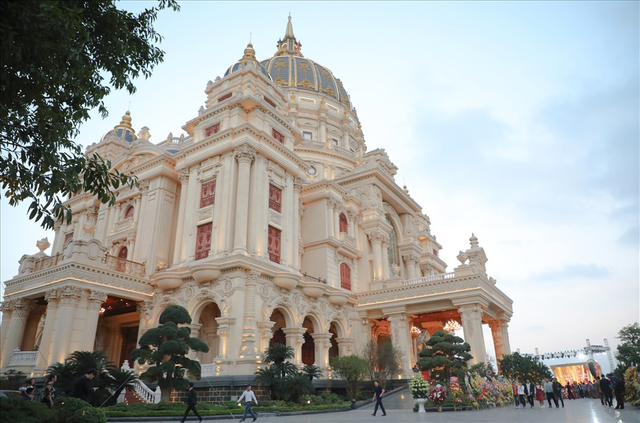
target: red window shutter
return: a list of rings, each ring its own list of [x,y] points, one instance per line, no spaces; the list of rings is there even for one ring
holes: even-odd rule
[[[211,247],[212,229],[212,223],[207,223],[197,227],[196,250],[196,260],[202,259],[208,257],[209,251]]]
[[[219,132],[220,128],[220,123],[217,123],[205,129],[205,137],[208,137]]]
[[[201,191],[201,195],[200,208],[208,206],[214,204],[215,194],[216,180],[213,180],[202,184]]]
[[[344,213],[340,213],[339,218],[339,228],[340,232],[348,233],[348,221],[346,216]]]
[[[274,210],[281,213],[281,208],[282,190],[270,183],[269,188],[269,208]]]
[[[270,260],[276,263],[280,263],[281,239],[281,231],[269,225],[268,230],[268,252]]]
[[[340,266],[341,287],[348,290],[351,290],[350,269],[348,265],[344,263],[343,262]]]
[[[73,238],[73,232],[69,232],[65,234],[64,242],[63,245],[66,245],[69,240]]]
[[[285,138],[283,134],[272,128],[272,134],[273,138],[274,138],[281,143],[284,143]]]

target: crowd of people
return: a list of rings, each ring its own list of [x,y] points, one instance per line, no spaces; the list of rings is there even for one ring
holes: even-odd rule
[[[600,399],[602,406],[613,407],[613,400],[614,394],[617,402],[615,409],[624,409],[624,403],[625,385],[623,380],[619,380],[612,373],[606,375],[598,376],[593,380],[586,380],[582,382],[568,382],[564,385],[555,378],[551,380],[545,379],[536,383],[527,378],[524,384],[520,382],[513,382],[513,392],[516,408],[527,408],[527,404],[533,409],[537,400],[541,409],[545,407],[545,399],[549,408],[564,406],[564,400],[575,400],[583,398],[589,398]]]
[[[58,378],[58,374],[49,374],[45,379],[43,388],[40,390],[36,390],[36,378],[27,379],[19,390],[23,399],[30,401],[34,401],[38,400],[46,405],[50,408],[53,408],[56,394],[55,384]],[[76,381],[70,396],[82,399],[88,402],[93,391],[91,380],[95,377],[97,373],[96,369],[89,369],[86,373]]]

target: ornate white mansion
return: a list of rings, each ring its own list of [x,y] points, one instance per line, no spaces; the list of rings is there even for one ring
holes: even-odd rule
[[[18,275],[6,282],[1,325],[1,370],[15,369],[37,376],[76,350],[101,350],[120,366],[146,330],[158,325],[159,314],[170,304],[183,305],[193,318],[192,333],[210,345],[209,353],[197,353],[205,376],[252,375],[261,362],[261,354],[271,343],[282,342],[294,348],[296,364],[317,364],[326,376],[332,356],[358,353],[368,340],[390,340],[404,352],[402,377],[408,377],[416,360],[416,338],[441,329],[450,321],[461,323],[475,363],[487,360],[482,325],[491,327],[497,357],[510,353],[508,327],[513,303],[486,273],[486,255],[473,235],[468,249],[457,256],[461,264],[448,274],[439,254],[441,247],[430,229],[430,220],[410,195],[393,180],[397,169],[383,149],[368,151],[356,111],[340,80],[330,70],[303,56],[290,21],[274,56],[259,63],[250,43],[239,61],[206,87],[206,105],[182,127],[187,136],[169,137],[158,144],[151,143],[148,127],[135,132],[128,111],[117,126],[88,148],[87,154],[99,153],[121,171],[137,175],[138,187],[117,189],[117,205],[108,207],[89,194],[77,193],[66,202],[73,209],[73,222],[55,226],[56,236],[48,256],[46,239],[39,242],[40,253],[22,256]]]

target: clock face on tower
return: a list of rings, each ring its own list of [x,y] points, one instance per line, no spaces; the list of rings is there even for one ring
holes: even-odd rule
[[[315,175],[317,173],[317,169],[313,166],[311,166],[308,170],[308,174],[311,175]]]

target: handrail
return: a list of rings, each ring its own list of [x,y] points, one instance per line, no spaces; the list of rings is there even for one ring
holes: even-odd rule
[[[308,275],[306,272],[302,275],[306,278],[312,279],[318,282],[325,284],[327,284],[327,283],[326,279],[319,278]]]
[[[134,276],[143,277],[145,273],[145,265],[141,263],[124,259],[119,257],[106,254],[104,260],[108,268],[122,273],[126,273]]]
[[[444,280],[451,279],[455,279],[455,272],[451,272],[447,273],[440,274],[424,276],[424,277],[401,281],[403,286],[419,284],[429,282]]]
[[[139,379],[135,379],[133,382],[133,389],[136,394],[144,401],[148,403],[154,404],[160,402],[161,394],[159,385],[154,392],[145,384]]]
[[[61,260],[62,254],[59,253],[53,256],[44,257],[34,262],[33,271],[34,272],[46,269],[57,265],[60,260]]]

